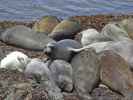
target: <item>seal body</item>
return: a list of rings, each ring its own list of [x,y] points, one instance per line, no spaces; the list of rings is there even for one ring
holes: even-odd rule
[[[56,42],[48,43],[45,50],[45,54],[50,58],[53,60],[56,59],[61,59],[66,61],[70,61],[72,57],[75,53],[70,49],[72,48],[73,49],[77,49],[82,47],[81,44],[74,40],[68,39],[64,39],[66,40],[62,40],[58,42]]]
[[[84,46],[97,42],[109,41],[111,39],[105,38],[95,29],[92,28],[90,29],[85,30],[80,33],[82,35],[81,42],[83,46]]]
[[[6,42],[6,43],[18,46],[24,48],[34,50],[40,50],[40,51],[44,49],[44,47],[48,42],[53,41],[52,39],[48,38],[49,37],[42,33],[37,33],[32,30],[31,29],[21,25],[19,25],[8,29],[4,32],[1,34],[1,37],[2,41]]]
[[[27,55],[23,54],[23,53],[18,51],[14,51],[14,52],[9,53],[6,57],[2,59],[0,64],[0,68],[7,68],[8,69],[22,71],[20,72],[24,71],[24,70],[30,59],[29,59]]]
[[[57,41],[59,41],[65,39],[74,39],[75,35],[80,31],[81,27],[79,23],[75,21],[71,20],[62,20],[64,21],[60,21],[62,22],[60,23],[55,27],[51,33],[52,34],[49,34],[50,37]]]

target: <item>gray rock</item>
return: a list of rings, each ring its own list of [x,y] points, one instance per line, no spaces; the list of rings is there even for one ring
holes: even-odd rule
[[[43,50],[45,45],[49,42],[53,41],[53,40],[49,38],[49,37],[42,33],[37,33],[32,30],[31,29],[24,26],[19,25],[8,29],[4,32],[1,34],[1,38],[0,39],[5,42],[9,44],[15,45],[23,48],[34,50],[41,50],[39,51]]]
[[[82,99],[83,100],[90,100],[91,98],[90,99],[89,94],[99,81],[99,76],[100,68],[98,59],[96,53],[93,49],[87,49],[83,51],[78,54],[73,58],[71,63],[73,68],[73,69],[74,85],[76,90],[78,94]]]
[[[133,41],[129,39],[123,39],[123,40],[108,44],[104,49],[107,50],[111,50],[118,54],[125,59],[126,63],[127,61],[128,63],[129,64],[131,69],[133,69]]]
[[[25,72],[26,74],[30,74],[34,75],[37,79],[38,82],[43,85],[48,92],[48,97],[49,95],[50,100],[63,100],[63,96],[60,89],[58,87],[55,83],[50,71],[48,67],[49,63],[50,62],[43,63],[41,60],[37,59],[32,59],[30,63],[28,64],[26,69]]]
[[[62,60],[56,60],[54,61],[53,61],[51,65],[50,64],[49,68],[52,74],[53,78],[56,83],[62,90],[62,91],[71,92],[73,88],[73,84],[72,75],[73,74],[72,71],[72,66],[68,63]]]
[[[96,29],[90,28],[92,29],[83,30],[85,31],[80,32],[80,34],[82,34],[81,42],[83,46],[84,46],[97,42],[109,41],[111,39],[107,38],[107,39],[102,36]]]
[[[103,37],[110,39],[113,41],[116,41],[121,40],[125,37],[129,38],[129,37],[127,33],[124,29],[120,28],[120,26],[116,23],[110,23],[106,25],[104,25],[106,26],[102,29],[101,34]]]

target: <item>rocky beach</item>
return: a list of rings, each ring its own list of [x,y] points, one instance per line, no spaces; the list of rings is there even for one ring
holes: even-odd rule
[[[59,72],[54,73],[54,70],[52,75],[60,73],[61,69],[63,76],[67,75],[72,78],[71,80],[75,82],[73,88],[71,88],[70,83],[66,85],[65,83],[63,84],[57,82],[57,86],[50,83],[44,83],[42,80],[38,82],[38,77],[31,76],[24,73],[16,70],[4,69],[0,69],[0,100],[128,100],[133,100],[133,85],[132,62],[131,60],[131,64],[129,60],[133,52],[132,50],[127,51],[123,51],[119,53],[115,52],[113,45],[108,50],[102,51],[100,56],[98,58],[97,52],[92,49],[88,49],[77,54],[73,57],[71,62],[60,62],[60,65],[58,65],[58,61],[57,59],[57,70],[59,69]],[[63,20],[58,20],[54,17],[50,18],[46,15],[47,20],[43,17],[36,21],[31,22],[15,21],[0,21],[0,36],[2,37],[0,43],[0,60],[2,60],[5,56],[14,51],[18,51],[22,52],[31,58],[38,58],[44,61],[47,56],[42,49],[46,45],[51,41],[62,38],[66,37],[75,40],[79,42],[81,38],[80,33],[85,30],[91,28],[95,29],[99,32],[103,31],[103,29],[108,23],[113,22],[119,22],[125,19],[129,19],[133,18],[133,15],[97,15],[93,16],[74,16],[67,18],[68,22],[66,26],[63,22]],[[27,38],[29,37],[32,40],[32,36],[36,33],[41,34],[43,33],[49,36],[44,40],[48,41],[41,41],[42,36],[37,36],[33,39],[42,43],[38,47],[35,45],[32,46],[33,41],[28,41],[30,46],[28,49],[28,43],[25,47],[27,41],[23,42],[23,34],[27,32],[28,34],[33,33],[33,35],[28,35]],[[18,32],[20,32],[20,39],[22,36],[22,41],[16,43],[8,36],[9,40],[1,36],[3,33],[8,35],[12,32],[17,34],[17,27],[15,33],[13,29],[10,28],[19,26],[25,25],[25,32],[20,31],[21,27],[18,28]],[[131,39],[133,39],[132,36],[133,31],[128,34]],[[61,91],[62,97],[63,95],[62,99],[58,98],[58,92],[60,96]],[[129,52],[128,57],[124,58],[127,52]],[[63,66],[64,70],[59,68],[58,66]],[[69,21],[76,21],[77,23],[70,22]],[[50,97],[51,93],[55,97]],[[130,49],[130,46],[127,46],[127,49]],[[7,29],[11,29],[11,30],[6,31]],[[24,45],[18,45],[24,43]],[[30,49],[34,47],[34,50]],[[35,49],[39,47],[41,49]],[[49,92],[50,89],[53,92]],[[79,48],[74,47],[78,50]],[[69,68],[72,66],[73,69]],[[54,37],[59,37],[58,39]],[[54,40],[49,40],[52,38]],[[18,36],[16,35],[15,39]],[[59,89],[60,91],[56,91]],[[91,99],[88,97],[92,97]],[[59,26],[57,25],[62,24]],[[48,34],[53,33],[50,35]],[[45,78],[46,77],[40,77]],[[116,46],[117,48],[117,43]],[[56,61],[55,64],[56,66]],[[51,69],[52,71],[52,66]]]

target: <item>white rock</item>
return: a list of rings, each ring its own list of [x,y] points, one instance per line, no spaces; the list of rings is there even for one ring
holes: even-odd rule
[[[95,29],[88,29],[86,30],[81,32],[80,34],[82,34],[81,42],[83,46],[90,44],[93,42],[99,41],[98,40],[100,33]]]

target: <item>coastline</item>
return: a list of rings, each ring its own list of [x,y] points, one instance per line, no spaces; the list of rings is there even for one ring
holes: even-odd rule
[[[98,15],[94,16],[73,16],[68,18],[70,19],[77,20],[81,25],[82,26],[82,30],[86,29],[91,27],[92,28],[96,28],[99,32],[108,22],[113,21],[117,21],[127,18],[133,18],[133,15],[118,15],[120,16],[116,15]],[[14,51],[16,50],[21,51],[26,54],[30,57],[36,57],[40,58],[40,57],[42,54],[42,52],[33,51],[24,49],[10,45],[8,45],[0,41],[0,46],[1,50],[5,51],[4,52],[4,55],[8,54],[9,52]],[[113,92],[108,89],[102,88],[97,88],[97,89],[93,91],[92,95],[97,98],[101,96],[102,97],[103,95],[103,98],[116,98],[114,99],[109,99],[112,100],[120,100],[121,96],[120,96],[117,94]],[[12,27],[16,25],[24,25],[28,27],[32,28],[33,24],[34,26],[35,21],[29,22],[23,21],[25,22],[19,21],[0,21],[0,29],[4,30],[10,27]],[[67,97],[66,96],[65,100],[79,100],[78,98],[72,95],[71,95]],[[100,99],[95,99],[98,100]],[[17,77],[17,74],[16,75]]]

